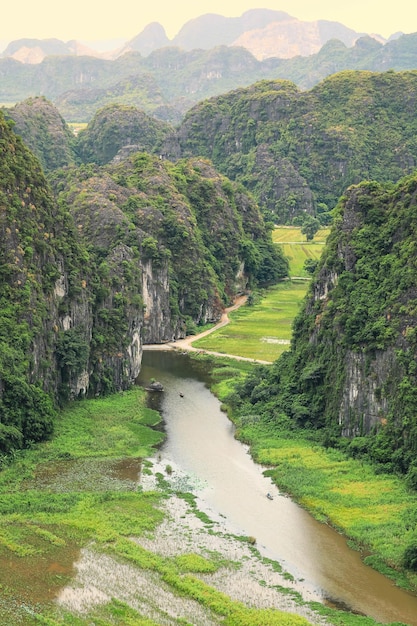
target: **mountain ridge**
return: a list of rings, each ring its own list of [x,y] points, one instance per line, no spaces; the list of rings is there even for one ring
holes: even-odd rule
[[[63,42],[57,39],[31,39],[27,38],[11,41],[0,56],[4,58],[12,57],[24,63],[38,63],[51,54],[76,55],[86,55],[100,58],[115,59],[130,51],[138,51],[145,57],[154,51],[167,46],[179,47],[184,50],[203,49],[207,50],[221,45],[246,47],[259,60],[272,57],[291,58],[300,54],[306,56],[317,52],[329,39],[338,38],[348,46],[352,46],[358,38],[367,34],[354,31],[339,22],[323,20],[303,21],[284,12],[268,9],[252,9],[237,17],[226,17],[213,13],[205,14],[186,22],[171,40],[167,36],[164,27],[158,22],[151,22],[138,34],[116,49],[103,52],[76,41]],[[371,35],[381,42],[387,42],[381,35]]]

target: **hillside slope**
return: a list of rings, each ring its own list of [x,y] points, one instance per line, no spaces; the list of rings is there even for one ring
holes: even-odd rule
[[[42,439],[52,431],[56,406],[72,398],[96,395],[128,388],[140,372],[143,341],[161,342],[181,337],[198,324],[218,319],[225,304],[249,285],[276,280],[287,275],[288,264],[273,244],[255,202],[239,188],[217,173],[211,165],[201,160],[183,161],[175,165],[141,152],[103,169],[91,164],[78,168],[72,165],[55,171],[51,177],[56,196],[52,194],[39,162],[0,116],[0,141],[2,149],[0,188],[2,207],[0,214],[0,455]]]
[[[58,105],[60,113],[66,120],[87,122],[99,108],[112,102],[134,105],[170,123],[178,123],[187,110],[203,99],[254,83],[263,79],[284,79],[292,81],[301,89],[310,89],[326,77],[346,69],[376,71],[417,69],[416,34],[402,36],[383,45],[371,37],[360,37],[352,48],[337,40],[329,40],[318,53],[305,57],[297,56],[291,59],[271,58],[260,61],[243,47],[218,46],[209,50],[197,49],[186,51],[176,47],[167,47],[156,50],[146,57],[133,50],[114,60],[84,56],[50,56],[34,66],[21,63],[10,57],[0,59],[0,102],[13,104],[30,97],[41,95]]]
[[[356,456],[365,455],[389,471],[407,473],[415,487],[417,434],[416,309],[417,280],[416,276],[417,178],[415,174],[402,180],[395,186],[366,182],[350,188],[340,202],[337,216],[308,295],[294,325],[291,350],[278,360],[272,368],[248,383],[242,395],[250,405],[249,410],[270,417],[286,414],[297,426],[316,430],[327,445],[341,445]]]
[[[359,72],[342,72],[328,78],[308,92],[302,92],[292,83],[285,81],[264,81],[203,102],[188,112],[177,133],[179,155],[199,154],[211,159],[217,168],[229,177],[243,183],[255,196],[262,207],[278,223],[290,223],[295,216],[331,210],[346,187],[365,179],[395,181],[413,170],[417,162],[416,124],[417,72],[381,73]]]

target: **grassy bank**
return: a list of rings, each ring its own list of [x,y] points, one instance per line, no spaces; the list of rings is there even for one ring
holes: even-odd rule
[[[152,464],[143,461],[163,439],[163,434],[153,428],[160,420],[159,414],[145,407],[143,389],[135,389],[103,399],[76,402],[61,413],[53,440],[16,454],[14,459],[4,462],[0,477],[0,623],[9,626],[44,624],[51,626],[149,626],[157,624],[224,624],[228,626],[307,626],[310,622],[303,616],[250,602],[234,599],[212,584],[207,577],[222,575],[226,581],[246,563],[255,598],[261,598],[265,586],[279,597],[275,582],[266,585],[265,578],[275,569],[265,564],[261,580],[255,580],[249,570],[260,568],[251,564],[250,542],[241,537],[240,545],[245,546],[241,564],[222,556],[217,548],[202,548],[203,537],[209,537],[211,547],[216,533],[212,522],[196,513],[189,496],[183,500],[185,508],[179,518],[171,524],[172,544],[178,544],[179,553],[169,556],[140,544],[153,537],[164,517],[163,504],[174,499],[169,483],[172,467],[153,471]],[[154,480],[155,487],[146,492],[138,482],[139,473]],[[193,543],[190,536],[197,523],[202,524]],[[304,605],[298,597],[296,602],[290,598],[281,604]],[[187,530],[185,519],[194,516]],[[302,608],[309,615],[313,611]]]

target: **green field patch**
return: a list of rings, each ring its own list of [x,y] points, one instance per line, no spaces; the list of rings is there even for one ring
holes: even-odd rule
[[[319,520],[326,521],[372,553],[377,553],[385,563],[396,564],[397,568],[401,565],[405,542],[412,539],[417,515],[417,504],[415,496],[406,489],[404,482],[394,476],[377,474],[371,466],[346,457],[341,451],[315,446],[305,440],[286,438],[256,440],[257,428],[242,428],[244,440],[253,442],[253,452],[258,462],[272,467],[266,472],[282,490],[292,495]],[[414,580],[414,576],[409,576],[410,581]]]
[[[266,290],[260,300],[253,305],[242,306],[237,310],[230,314],[230,324],[194,342],[192,347],[228,354],[240,356],[256,360],[272,362],[286,350],[288,350],[292,332],[292,322],[306,293],[307,287],[306,283],[286,281]]]
[[[107,457],[139,457],[147,456],[150,449],[162,441],[164,435],[148,427],[155,425],[161,420],[158,413],[149,409],[144,410],[143,403],[141,399],[142,390],[137,387],[128,391],[108,397],[85,401],[75,402],[66,409],[64,416],[57,420],[53,445],[54,453],[65,458],[75,458],[96,456]]]
[[[304,268],[304,262],[308,259],[318,260],[323,252],[324,244],[318,243],[303,244],[295,243],[284,243],[280,245],[284,254],[289,260],[289,272],[291,277],[297,277],[310,278],[311,276]]]
[[[275,228],[272,234],[273,241],[281,246],[282,251],[289,261],[289,273],[290,277],[311,278],[311,275],[304,268],[304,264],[307,259],[319,260],[324,248],[325,243],[330,231],[329,229],[322,229],[317,232],[312,241],[306,241],[306,237],[301,232],[301,228],[280,226]]]
[[[274,243],[279,243],[292,242],[301,243],[306,242],[306,236],[301,231],[301,227],[287,226],[276,226],[272,232],[272,239]],[[312,240],[315,243],[325,243],[326,240],[330,232],[330,229],[319,229]]]

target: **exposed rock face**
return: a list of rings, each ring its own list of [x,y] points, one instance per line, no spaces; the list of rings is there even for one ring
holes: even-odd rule
[[[169,285],[168,268],[166,264],[163,268],[154,268],[151,260],[146,260],[142,266],[142,291],[144,306],[144,317],[143,340],[145,344],[162,343],[169,341],[179,332],[173,328],[172,323],[169,299]]]
[[[352,437],[369,433],[375,428],[386,424],[389,407],[389,399],[381,395],[381,391],[388,379],[398,367],[393,349],[375,353],[371,364],[364,353],[348,352],[346,356],[345,377],[341,399],[338,419],[342,435]]]
[[[400,432],[406,447],[413,446],[416,378],[415,370],[416,348],[415,334],[416,318],[415,304],[417,291],[414,248],[416,177],[409,177],[400,182],[395,190],[389,190],[376,183],[366,183],[350,188],[340,202],[341,213],[336,220],[317,274],[310,291],[311,297],[296,325],[294,347],[294,379],[299,392],[298,401],[306,407],[306,414],[314,415],[313,421],[339,427],[341,434],[350,437],[378,432],[388,424],[391,433]]]
[[[275,21],[261,28],[246,31],[235,40],[232,45],[246,47],[259,61],[272,57],[276,57],[288,59],[297,56],[307,56],[317,53],[329,39],[338,39],[348,46],[352,46],[361,35],[339,23],[320,21],[307,22],[291,18],[289,15],[287,20]]]

